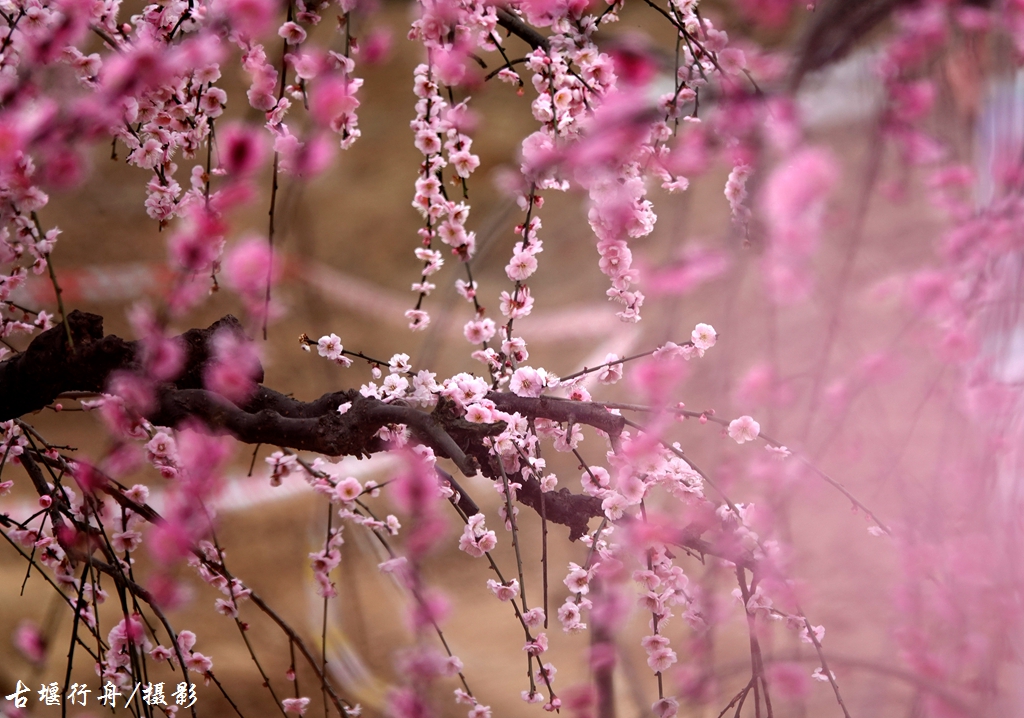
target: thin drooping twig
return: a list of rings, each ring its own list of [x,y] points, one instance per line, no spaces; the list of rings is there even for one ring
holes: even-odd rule
[[[510,483],[501,459],[497,463],[501,474],[505,503],[506,521],[512,534],[512,542],[516,558],[520,587],[520,595],[523,613],[529,610],[527,605],[525,581],[518,532],[518,528],[512,503]]]
[[[314,672],[321,685],[325,687],[332,702],[341,716],[347,715],[342,699],[337,694],[335,690],[327,680],[326,675],[321,671],[317,660],[305,645],[300,636],[256,593],[252,592],[249,596],[250,600],[279,627],[292,642],[296,645],[308,664]],[[207,564],[213,569],[213,564]]]
[[[233,581],[229,580],[228,584],[231,598],[234,608],[234,621],[252,661],[263,679],[263,686],[268,690],[276,707],[283,717],[287,718],[284,708],[273,687],[270,680],[256,654],[247,634],[247,627],[243,626],[238,616],[238,608],[233,585]],[[219,564],[226,569],[223,551],[214,536],[214,545],[217,551]]]
[[[544,492],[541,493],[541,508],[540,512],[541,522],[541,542],[542,590],[544,621],[544,628],[548,629],[549,613],[549,588],[548,543],[548,532],[545,496]]]
[[[756,718],[760,718],[762,689],[768,718],[773,718],[773,711],[764,666],[760,644],[756,634],[755,617],[749,607],[751,591],[754,581],[748,587],[743,567],[737,566],[735,570],[747,621],[750,650],[751,666]]]
[[[112,564],[89,556],[90,564],[101,572],[112,577],[120,590],[124,590],[146,603],[165,627],[178,657],[179,664],[185,673],[185,662],[175,634],[169,623],[148,591],[123,574],[116,560]],[[323,683],[324,674],[296,633],[289,627],[256,594],[249,595],[256,605],[284,630],[289,639],[295,642]],[[138,511],[139,515],[153,522],[162,522],[160,516],[149,505],[140,505],[122,495],[122,505]],[[197,550],[194,554],[209,568],[225,578],[230,585],[233,578],[223,565],[209,561]],[[329,684],[325,684],[326,690],[338,709],[341,716],[345,715],[340,699]],[[105,493],[117,497],[118,492],[108,487]],[[4,534],[5,538],[27,559],[28,557]],[[66,550],[69,556],[74,556],[76,552],[69,545]],[[89,529],[87,525],[75,523],[78,530]],[[44,574],[45,578],[52,583],[48,576]],[[60,505],[55,501],[54,506]]]
[[[4,531],[0,531],[0,534],[19,555],[23,559],[35,565],[33,559]],[[48,574],[37,567],[40,573],[43,578],[66,603],[66,597],[64,591]],[[94,660],[99,661],[99,654],[91,650],[79,637],[78,642],[90,655]],[[0,515],[0,526],[9,527],[17,523],[11,520],[4,515]],[[90,628],[90,632],[96,637],[101,649],[105,649],[106,645],[101,636],[94,629]]]
[[[71,676],[74,660],[75,646],[78,641],[78,628],[81,617],[83,600],[84,589],[86,584],[86,576],[91,569],[90,565],[86,564],[82,571],[82,574],[79,580],[79,587],[73,610],[73,621],[71,634],[72,636],[67,657],[65,678],[62,690],[62,695],[67,696],[70,684]],[[66,718],[67,701],[62,701],[62,718]]]
[[[212,670],[209,675],[209,677],[214,683],[220,691],[222,695],[239,717],[240,718],[245,718],[245,717],[225,689],[218,679],[214,676]]]
[[[930,680],[910,670],[893,665],[882,664],[875,661],[852,656],[840,655],[830,651],[830,664],[875,674],[881,678],[893,679],[914,687],[917,691],[931,694],[961,714],[971,716],[985,714],[978,706],[969,704],[962,698],[938,681]],[[764,657],[764,663],[788,663],[792,662],[811,663],[821,660],[817,655],[798,652],[791,653],[775,653]],[[718,675],[723,678],[749,670],[749,663],[744,660],[731,663],[720,668]]]
[[[513,609],[518,621],[523,629],[527,643],[531,643],[534,639],[529,626],[526,622],[525,618],[518,604],[514,600],[509,602]],[[508,581],[504,576],[497,564],[494,558],[489,551],[485,551],[484,554],[488,560],[491,570],[493,570],[499,581],[502,585],[508,585]],[[555,694],[551,685],[550,678],[547,672],[542,671],[541,674],[551,697],[554,698]],[[530,683],[530,694],[534,693],[536,689],[536,683],[532,671],[527,671]],[[468,523],[468,517],[460,512],[460,516],[465,523]]]
[[[742,690],[741,689],[723,709],[719,714],[717,718],[722,718],[738,701],[741,708],[742,704],[750,690],[753,688],[754,680],[752,677]]]
[[[67,341],[69,350],[74,351],[74,341],[68,320],[63,300],[63,291],[59,283],[53,266],[51,254],[47,254],[46,260],[48,275],[55,294],[62,325],[65,331]],[[42,240],[45,235],[37,213],[33,211],[31,215],[35,229],[38,234],[38,239]]]
[[[271,288],[273,273],[273,257],[275,233],[275,219],[276,205],[279,183],[280,153],[275,149],[273,160],[271,194],[268,212],[268,230],[267,234],[269,254],[265,282],[265,292],[262,323],[262,335],[265,342],[268,337],[268,327],[271,297]],[[288,64],[288,43],[286,39],[282,45],[280,65],[280,80],[277,99],[279,105],[285,93]],[[290,23],[293,18],[293,10],[292,3],[288,2],[287,19]]]
[[[327,632],[329,601],[329,593],[325,591],[323,598],[322,625],[321,630],[321,668],[325,676],[327,671]],[[334,509],[333,501],[328,501],[327,516],[327,526],[324,545],[324,553],[326,556],[331,544]],[[326,690],[322,685],[321,689],[324,714],[325,718],[328,716],[328,706]],[[292,670],[294,674],[294,644],[290,644]],[[299,698],[298,678],[296,674],[294,678],[295,690],[295,697]]]
[[[651,609],[651,628],[654,635],[658,635],[660,619],[657,611]],[[663,671],[657,670],[655,673],[657,679],[658,693],[659,700],[664,699]],[[653,549],[647,549],[646,554],[646,562],[647,570],[653,573],[654,569],[653,558]],[[641,498],[640,505],[640,511],[641,519],[646,525],[648,522],[648,518],[645,501]]]
[[[845,718],[851,718],[850,714],[845,704],[835,677],[830,669],[819,639],[806,616],[798,605],[797,609],[803,619],[806,632],[809,639],[813,645],[821,663],[821,669],[833,689],[837,702],[841,709]]]
[[[891,529],[865,504],[840,482],[832,478],[809,459],[798,453],[794,453],[795,457],[803,463],[823,480],[842,494],[853,506],[862,511],[887,534],[892,535]],[[718,417],[709,411],[701,412],[672,407],[658,408],[643,405],[613,402],[593,402],[591,403],[611,409],[627,410],[648,413],[667,412],[690,418],[699,418],[725,427],[729,426],[729,421]],[[757,437],[772,447],[780,448],[787,446],[771,436],[761,432]],[[666,447],[674,451],[681,457],[689,461],[688,457],[666,443]],[[624,420],[627,424],[643,429],[641,425]]]
[[[438,638],[449,657],[455,657],[451,647],[437,621],[431,616],[429,620]],[[391,559],[398,556],[380,529],[375,528],[370,531],[381,544]],[[380,521],[374,513],[366,504],[357,499],[356,503],[360,511],[375,521]],[[425,600],[418,584],[410,587],[413,597],[421,607],[425,605]],[[458,675],[466,692],[471,696],[473,695],[464,673],[460,670]],[[453,503],[458,509],[457,505]]]

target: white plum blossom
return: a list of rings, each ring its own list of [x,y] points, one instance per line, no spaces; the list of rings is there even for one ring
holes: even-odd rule
[[[566,600],[559,609],[557,613],[565,633],[573,634],[578,633],[586,629],[586,623],[581,622],[581,614],[580,605],[574,602],[571,596]]]
[[[566,586],[571,592],[585,595],[589,592],[590,572],[576,563],[570,562],[569,567],[569,572],[563,581]]]
[[[613,353],[609,353],[605,358],[603,363],[609,365],[604,367],[597,373],[597,380],[603,384],[613,384],[619,381],[623,375],[623,365],[620,361],[620,357]]]
[[[318,341],[318,351],[319,355],[333,360],[341,356],[343,346],[338,335],[332,334],[321,337]]]
[[[537,607],[524,612],[522,615],[524,623],[531,628],[537,628],[543,625],[545,620],[545,613],[543,608]]]
[[[671,648],[665,647],[653,651],[648,657],[647,662],[650,668],[658,674],[666,670],[677,661],[677,655]]]
[[[451,399],[460,406],[467,406],[472,403],[481,401],[487,394],[489,387],[487,381],[464,372],[445,380],[440,390],[441,395]]]
[[[715,345],[717,338],[717,333],[711,325],[703,323],[698,323],[691,334],[692,345],[700,351],[701,356],[703,356],[703,352]]]
[[[501,292],[499,306],[501,313],[505,316],[514,319],[528,316],[532,311],[534,300],[528,287],[524,286],[520,286],[511,293],[504,291]]]
[[[305,41],[307,35],[304,29],[295,22],[286,22],[278,29],[278,35],[285,40],[287,44],[292,45],[300,44]]]
[[[519,396],[528,397],[536,397],[540,395],[546,384],[546,376],[543,370],[538,370],[531,367],[521,367],[514,372],[510,381],[509,387],[512,392]]]
[[[478,558],[483,556],[489,551],[494,549],[497,544],[496,536],[493,530],[487,530],[484,524],[484,516],[481,512],[470,517],[459,540],[459,549],[472,556]]]
[[[626,498],[620,494],[615,492],[609,492],[602,502],[602,509],[606,517],[611,521],[616,521],[622,518],[625,510],[629,504]]]
[[[464,150],[450,155],[449,160],[460,178],[468,178],[476,168],[481,164],[478,156]]]
[[[501,350],[505,355],[520,363],[525,361],[529,358],[529,354],[526,348],[526,341],[520,337],[512,337],[502,342]]]
[[[318,354],[321,356],[331,360],[344,367],[351,366],[351,360],[343,354],[343,346],[340,339],[337,335],[333,334],[323,336],[318,340],[317,345]]]
[[[810,636],[806,623],[801,629],[799,635],[801,642],[810,644],[812,643],[816,643],[820,644],[823,640],[825,633],[825,627],[821,625],[813,626],[813,640]]]
[[[829,671],[827,675],[822,667],[817,667],[811,675],[814,680],[822,682],[828,682],[837,679],[833,671]]]
[[[411,372],[410,358],[408,354],[402,353],[394,354],[389,361],[389,371],[392,373],[406,373]]]
[[[472,302],[476,295],[477,285],[475,281],[471,283],[465,280],[459,279],[455,283],[457,293],[467,301]]]
[[[503,584],[493,579],[487,579],[487,586],[501,602],[506,602],[519,596],[519,583],[517,579],[513,579],[506,584]]]
[[[409,380],[400,374],[392,373],[385,378],[381,389],[386,401],[403,398],[409,386]]]
[[[416,249],[414,253],[417,258],[425,262],[425,266],[423,270],[423,275],[428,276],[437,272],[442,266],[444,261],[440,251],[421,247]]]
[[[745,415],[730,422],[728,429],[728,435],[739,444],[755,440],[758,436],[760,432],[760,426],[752,417]]]
[[[674,718],[678,712],[678,701],[674,698],[662,698],[652,705],[652,710],[656,718]]]
[[[490,340],[496,334],[496,326],[494,321],[490,317],[477,320],[472,320],[466,323],[463,330],[464,335],[468,341],[474,344],[482,344]]]
[[[533,252],[528,251],[518,250],[513,255],[509,263],[505,268],[506,274],[511,281],[522,281],[528,278],[536,271],[538,264],[537,259]]]
[[[470,405],[466,409],[465,420],[472,423],[492,423],[494,419],[493,407],[489,407],[484,403],[475,403]]]
[[[405,312],[405,316],[409,321],[409,329],[416,331],[421,331],[427,328],[430,322],[430,317],[428,313],[422,310],[410,309]]]

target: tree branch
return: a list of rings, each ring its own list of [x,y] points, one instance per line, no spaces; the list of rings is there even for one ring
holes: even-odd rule
[[[503,8],[497,8],[496,12],[498,24],[510,33],[520,38],[534,49],[542,48],[545,50],[549,50],[549,43],[547,39],[535,29],[523,22],[520,18]]]
[[[156,407],[146,418],[157,425],[173,427],[198,422],[215,431],[227,432],[243,443],[279,446],[331,456],[366,456],[390,449],[376,434],[383,426],[405,424],[417,441],[431,448],[438,457],[451,459],[463,474],[471,477],[479,471],[497,481],[501,472],[486,439],[502,433],[506,423],[482,424],[467,422],[453,402],[442,396],[431,413],[398,402],[387,403],[352,390],[333,391],[307,403],[258,384],[253,395],[240,406],[203,386],[203,376],[211,355],[207,344],[214,333],[226,327],[241,332],[239,321],[228,315],[205,329],[191,329],[178,337],[187,355],[180,378],[156,386]],[[102,317],[75,311],[67,316],[75,341],[74,354],[69,352],[61,326],[41,333],[24,352],[0,364],[0,420],[9,420],[46,407],[62,392],[81,391],[102,392],[115,371],[143,372],[141,343],[103,335]],[[487,397],[500,411],[562,423],[589,425],[605,433],[614,446],[626,424],[624,419],[600,404],[549,397],[522,397],[510,393],[490,392]],[[569,527],[571,541],[587,533],[589,519],[604,516],[600,499],[563,489],[543,494],[537,479],[517,476],[519,502],[545,515],[548,521]],[[699,537],[710,527],[692,525],[683,531],[678,544],[698,553],[721,556],[749,567],[749,559]],[[40,494],[49,493],[41,475],[32,477]],[[471,500],[461,507],[468,515],[477,511]],[[345,415],[337,412],[339,404],[352,403]],[[452,479],[454,489],[464,493]]]
[[[241,332],[237,319],[227,316],[205,329],[192,329],[177,338],[185,350],[185,363],[179,379],[156,386],[156,407],[146,418],[157,425],[175,427],[195,421],[249,444],[266,444],[334,456],[367,456],[390,448],[376,435],[384,425],[405,424],[417,441],[431,448],[438,457],[451,459],[465,476],[473,476],[480,470],[493,479],[496,475],[485,439],[500,434],[505,423],[479,424],[466,421],[451,401],[441,396],[432,413],[397,402],[386,403],[353,390],[333,391],[306,403],[259,384],[249,400],[239,405],[203,387],[203,375],[212,355],[207,344],[214,333],[225,327]],[[103,334],[103,320],[99,316],[75,311],[67,316],[76,344],[72,355],[59,326],[41,333],[22,354],[0,364],[0,421],[14,419],[49,406],[61,393],[77,391],[104,392],[114,372],[143,372],[142,344]],[[591,425],[617,438],[624,421],[602,407],[548,397],[532,398],[492,392],[489,396],[500,409],[528,416]],[[568,526],[574,539],[585,533],[587,520],[602,514],[599,500],[562,490],[545,497],[549,520]],[[520,500],[539,511],[540,487],[532,480],[524,482]],[[346,414],[337,413],[338,405],[352,402]]]

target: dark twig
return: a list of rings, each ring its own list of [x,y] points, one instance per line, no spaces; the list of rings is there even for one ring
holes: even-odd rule
[[[528,25],[515,15],[504,8],[497,8],[496,12],[499,25],[513,35],[518,37],[529,45],[534,49],[541,49],[548,50],[550,46],[548,40],[536,30]]]

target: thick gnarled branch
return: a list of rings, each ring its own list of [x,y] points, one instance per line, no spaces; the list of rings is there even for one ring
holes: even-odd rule
[[[8,421],[42,409],[54,402],[61,393],[72,391],[99,392],[105,389],[112,374],[117,371],[142,371],[140,342],[127,341],[116,336],[103,334],[103,320],[100,316],[75,310],[66,316],[74,344],[73,349],[68,347],[63,326],[54,327],[38,335],[24,352],[0,363],[0,421]],[[184,370],[173,385],[181,389],[202,388],[204,371],[210,360],[209,338],[220,329],[228,328],[241,333],[241,324],[229,314],[206,329],[191,329],[177,338],[185,352]],[[261,368],[255,380],[263,381]]]
[[[239,405],[203,387],[203,376],[211,356],[208,343],[215,332],[225,328],[241,332],[240,323],[229,315],[205,329],[192,329],[178,337],[185,349],[185,363],[179,379],[156,386],[156,405],[146,418],[155,424],[172,427],[198,422],[216,431],[228,432],[243,443],[273,445],[331,456],[367,456],[390,448],[377,435],[382,427],[399,424],[407,425],[415,440],[432,448],[438,457],[450,459],[467,477],[480,471],[493,480],[501,477],[488,439],[503,432],[505,423],[483,424],[467,422],[451,401],[441,396],[432,413],[399,403],[387,403],[354,390],[331,392],[306,403],[259,384],[251,397]],[[142,372],[141,343],[103,335],[102,317],[75,311],[67,316],[76,343],[72,354],[64,340],[63,326],[41,333],[24,352],[0,364],[0,420],[10,420],[44,408],[65,391],[104,391],[112,374],[119,371]],[[568,424],[588,425],[604,432],[615,445],[625,425],[624,419],[601,405],[552,397],[524,397],[502,392],[490,392],[487,397],[503,412]],[[600,499],[562,489],[542,495],[537,479],[518,476],[518,501],[545,515],[548,521],[569,527],[571,541],[587,533],[589,520],[603,515]],[[702,554],[723,555],[720,550],[699,539],[706,526],[681,536],[680,545]],[[336,410],[342,403],[352,403],[343,415]],[[745,558],[726,552],[730,559],[743,563]],[[469,514],[476,506],[469,502],[461,507]],[[39,489],[46,489],[41,477],[36,476]]]
[[[216,431],[228,432],[244,443],[273,445],[331,456],[366,456],[389,449],[377,434],[382,427],[404,423],[417,441],[432,448],[438,457],[450,459],[464,475],[473,476],[478,470],[495,479],[490,448],[485,439],[504,431],[504,423],[478,424],[466,421],[450,401],[442,397],[432,413],[399,403],[387,403],[352,390],[331,392],[306,403],[259,384],[251,398],[239,405],[203,387],[203,375],[211,357],[208,342],[215,332],[223,328],[242,331],[237,319],[227,316],[205,329],[192,329],[178,337],[185,349],[185,363],[179,379],[156,386],[155,407],[146,418],[158,425],[173,427],[196,421]],[[104,391],[115,371],[142,372],[141,343],[103,335],[102,317],[75,311],[67,317],[76,343],[72,353],[63,339],[61,326],[41,333],[22,354],[0,364],[0,420],[14,419],[49,406],[64,391]],[[623,420],[600,406],[549,397],[523,397],[494,391],[488,396],[499,409],[535,418],[594,426],[615,441],[623,427]],[[568,526],[573,539],[582,536],[590,519],[602,515],[600,501],[563,490],[544,497],[548,520]],[[520,495],[522,503],[540,510],[540,489],[534,480],[525,480]],[[338,414],[339,404],[352,403],[346,414]]]

